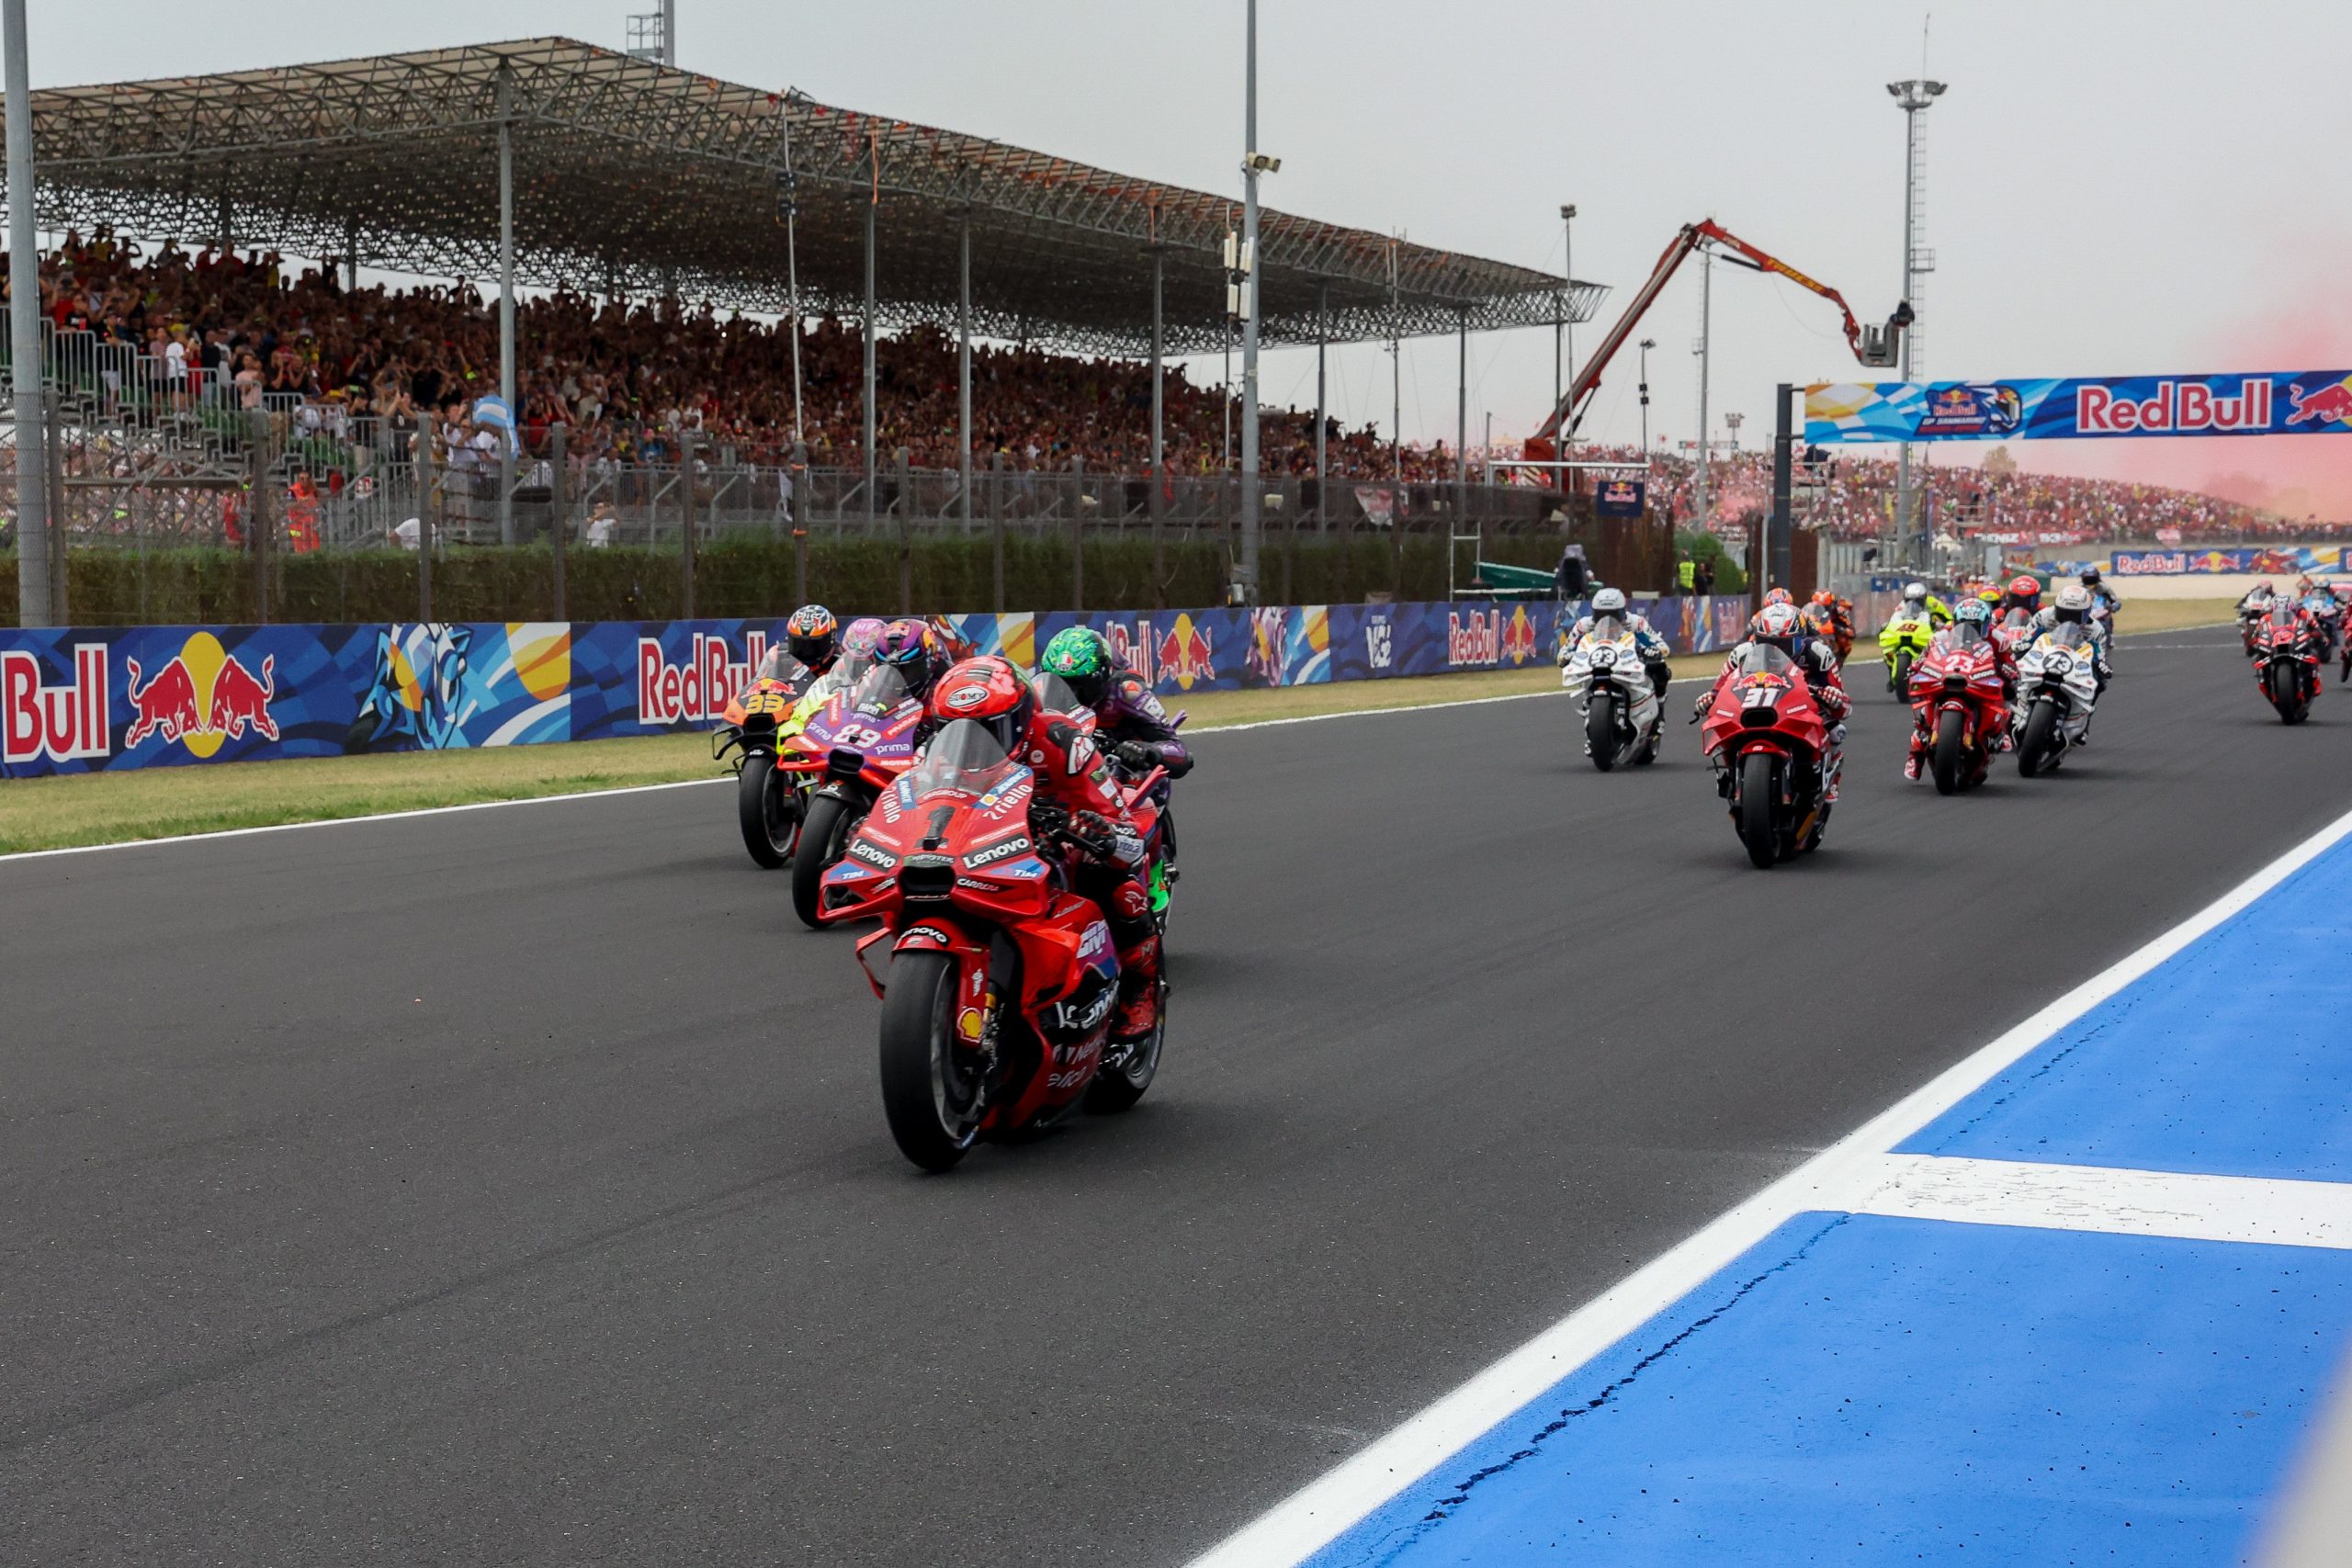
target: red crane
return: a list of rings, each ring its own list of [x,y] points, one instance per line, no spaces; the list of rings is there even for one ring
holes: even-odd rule
[[[1526,460],[1546,462],[1556,460],[1556,438],[1564,423],[1573,434],[1605,369],[1682,263],[1690,254],[1711,245],[1723,247],[1724,260],[1760,272],[1778,274],[1834,303],[1842,313],[1845,334],[1859,361],[1868,367],[1894,367],[1902,332],[1914,318],[1907,301],[1900,304],[1884,327],[1862,327],[1840,294],[1709,220],[1683,226],[1589,361],[1580,368],[1562,401],[1533,437],[1524,444],[1522,456]]]

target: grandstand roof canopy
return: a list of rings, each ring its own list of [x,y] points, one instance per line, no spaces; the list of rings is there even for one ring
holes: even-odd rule
[[[364,266],[430,276],[498,276],[498,128],[512,122],[518,283],[657,294],[665,276],[682,298],[778,313],[789,301],[781,177],[788,158],[797,179],[798,272],[805,313],[858,315],[864,287],[863,209],[876,205],[878,321],[955,321],[960,223],[971,223],[975,332],[985,336],[1131,355],[1148,349],[1151,244],[1165,254],[1165,335],[1170,353],[1216,350],[1227,342],[1222,244],[1239,210],[1234,198],[1129,177],[1002,143],[720,81],[566,39],[549,38],[220,74],[45,90],[33,95],[41,225],[197,241],[217,238],[225,204],[234,242],[297,255],[360,255]],[[1564,308],[1586,320],[1604,290],[1535,270],[1392,241],[1386,236],[1270,210],[1261,212],[1262,336],[1271,343],[1315,342],[1319,292],[1327,288],[1331,342],[1552,323]]]

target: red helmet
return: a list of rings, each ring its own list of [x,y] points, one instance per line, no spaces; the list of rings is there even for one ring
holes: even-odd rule
[[[1823,589],[1816,592],[1810,600],[1810,604],[1826,608],[1834,608],[1838,598],[1832,590]]]
[[[927,716],[940,724],[970,719],[987,728],[1009,755],[1017,755],[1026,738],[1036,706],[1034,693],[1011,661],[998,655],[985,655],[958,661],[934,682],[926,703]]]
[[[2008,590],[2013,596],[2022,599],[2038,597],[2041,592],[2041,585],[2039,579],[2030,575],[2020,575],[2012,581]]]
[[[1768,592],[1763,601],[1764,606],[1769,607],[1779,605],[1793,606],[1794,601],[1790,592],[1784,587],[1775,587]]]

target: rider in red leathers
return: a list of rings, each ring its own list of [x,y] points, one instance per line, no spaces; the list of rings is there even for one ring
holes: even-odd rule
[[[1750,621],[1747,639],[1730,651],[1724,670],[1696,703],[1691,722],[1700,722],[1711,711],[1724,682],[1739,671],[1744,655],[1752,645],[1762,644],[1777,648],[1802,670],[1815,704],[1829,727],[1824,761],[1824,804],[1837,802],[1850,700],[1842,686],[1836,652],[1829,643],[1810,634],[1801,612],[1784,594],[1779,601],[1770,601]]]
[[[1148,1040],[1158,1026],[1161,953],[1158,929],[1153,919],[1145,841],[1091,735],[1063,716],[1040,709],[1031,688],[1008,660],[989,654],[958,661],[933,683],[926,707],[926,729],[961,719],[976,720],[990,729],[1012,758],[1033,770],[1035,799],[1066,811],[1069,824],[1060,837],[1077,845],[1082,856],[1073,868],[1073,891],[1102,908],[1116,948],[1120,972],[1118,1008],[1109,1031],[1113,1054]]]
[[[1991,646],[2005,706],[2014,707],[2018,678],[2017,660],[2006,644],[1992,635],[1992,608],[1981,599],[1968,599],[1955,607],[1955,626],[1973,625]],[[1933,746],[1933,734],[1915,725],[1903,773],[1906,781],[1918,782]],[[2005,725],[1997,729],[1990,742],[1990,750],[1999,751],[2009,750],[2014,740]]]

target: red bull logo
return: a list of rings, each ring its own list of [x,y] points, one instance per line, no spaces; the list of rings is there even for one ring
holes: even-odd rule
[[[752,674],[765,653],[766,634],[756,630],[747,632],[747,659],[741,662],[734,662],[725,637],[693,634],[689,661],[682,666],[666,661],[658,637],[639,637],[638,705],[639,722],[649,726],[717,719],[751,682]]]
[[[1449,666],[1497,664],[1501,648],[1502,614],[1499,609],[1471,612],[1465,616],[1448,611],[1447,660]]]
[[[1156,659],[1159,676],[1174,679],[1181,690],[1189,691],[1197,682],[1213,682],[1216,676],[1209,631],[1195,625],[1188,614],[1180,613],[1170,629],[1157,640]]]
[[[2352,421],[2352,378],[2323,387],[2307,394],[2301,384],[2290,385],[2289,389],[2291,410],[2284,423],[2290,426],[2306,423],[2324,424]]]
[[[1510,620],[1503,627],[1500,648],[1503,660],[1514,667],[1525,664],[1535,655],[1537,636],[1534,625],[1524,606],[1515,606]]]
[[[0,759],[9,764],[104,758],[110,752],[108,654],[104,644],[76,644],[74,652],[74,679],[64,685],[50,686],[43,682],[40,657],[27,649],[0,650]]]
[[[204,759],[215,755],[226,741],[244,739],[249,734],[273,742],[281,739],[280,728],[268,711],[275,695],[274,655],[264,655],[259,678],[241,660],[226,652],[212,633],[201,632],[190,637],[176,654],[149,674],[136,659],[126,658],[127,696],[134,716],[122,739],[124,750],[134,749],[152,736],[185,746],[192,755]]]
[[[2260,432],[2271,428],[2273,384],[2266,378],[2241,378],[2235,396],[2222,396],[2209,383],[2159,380],[2154,396],[2143,399],[2116,396],[2110,389],[2095,384],[2079,386],[2076,391],[2076,426],[2082,435],[2142,433]],[[2342,406],[2352,414],[2352,400]],[[2352,400],[2352,390],[2342,395]]]

